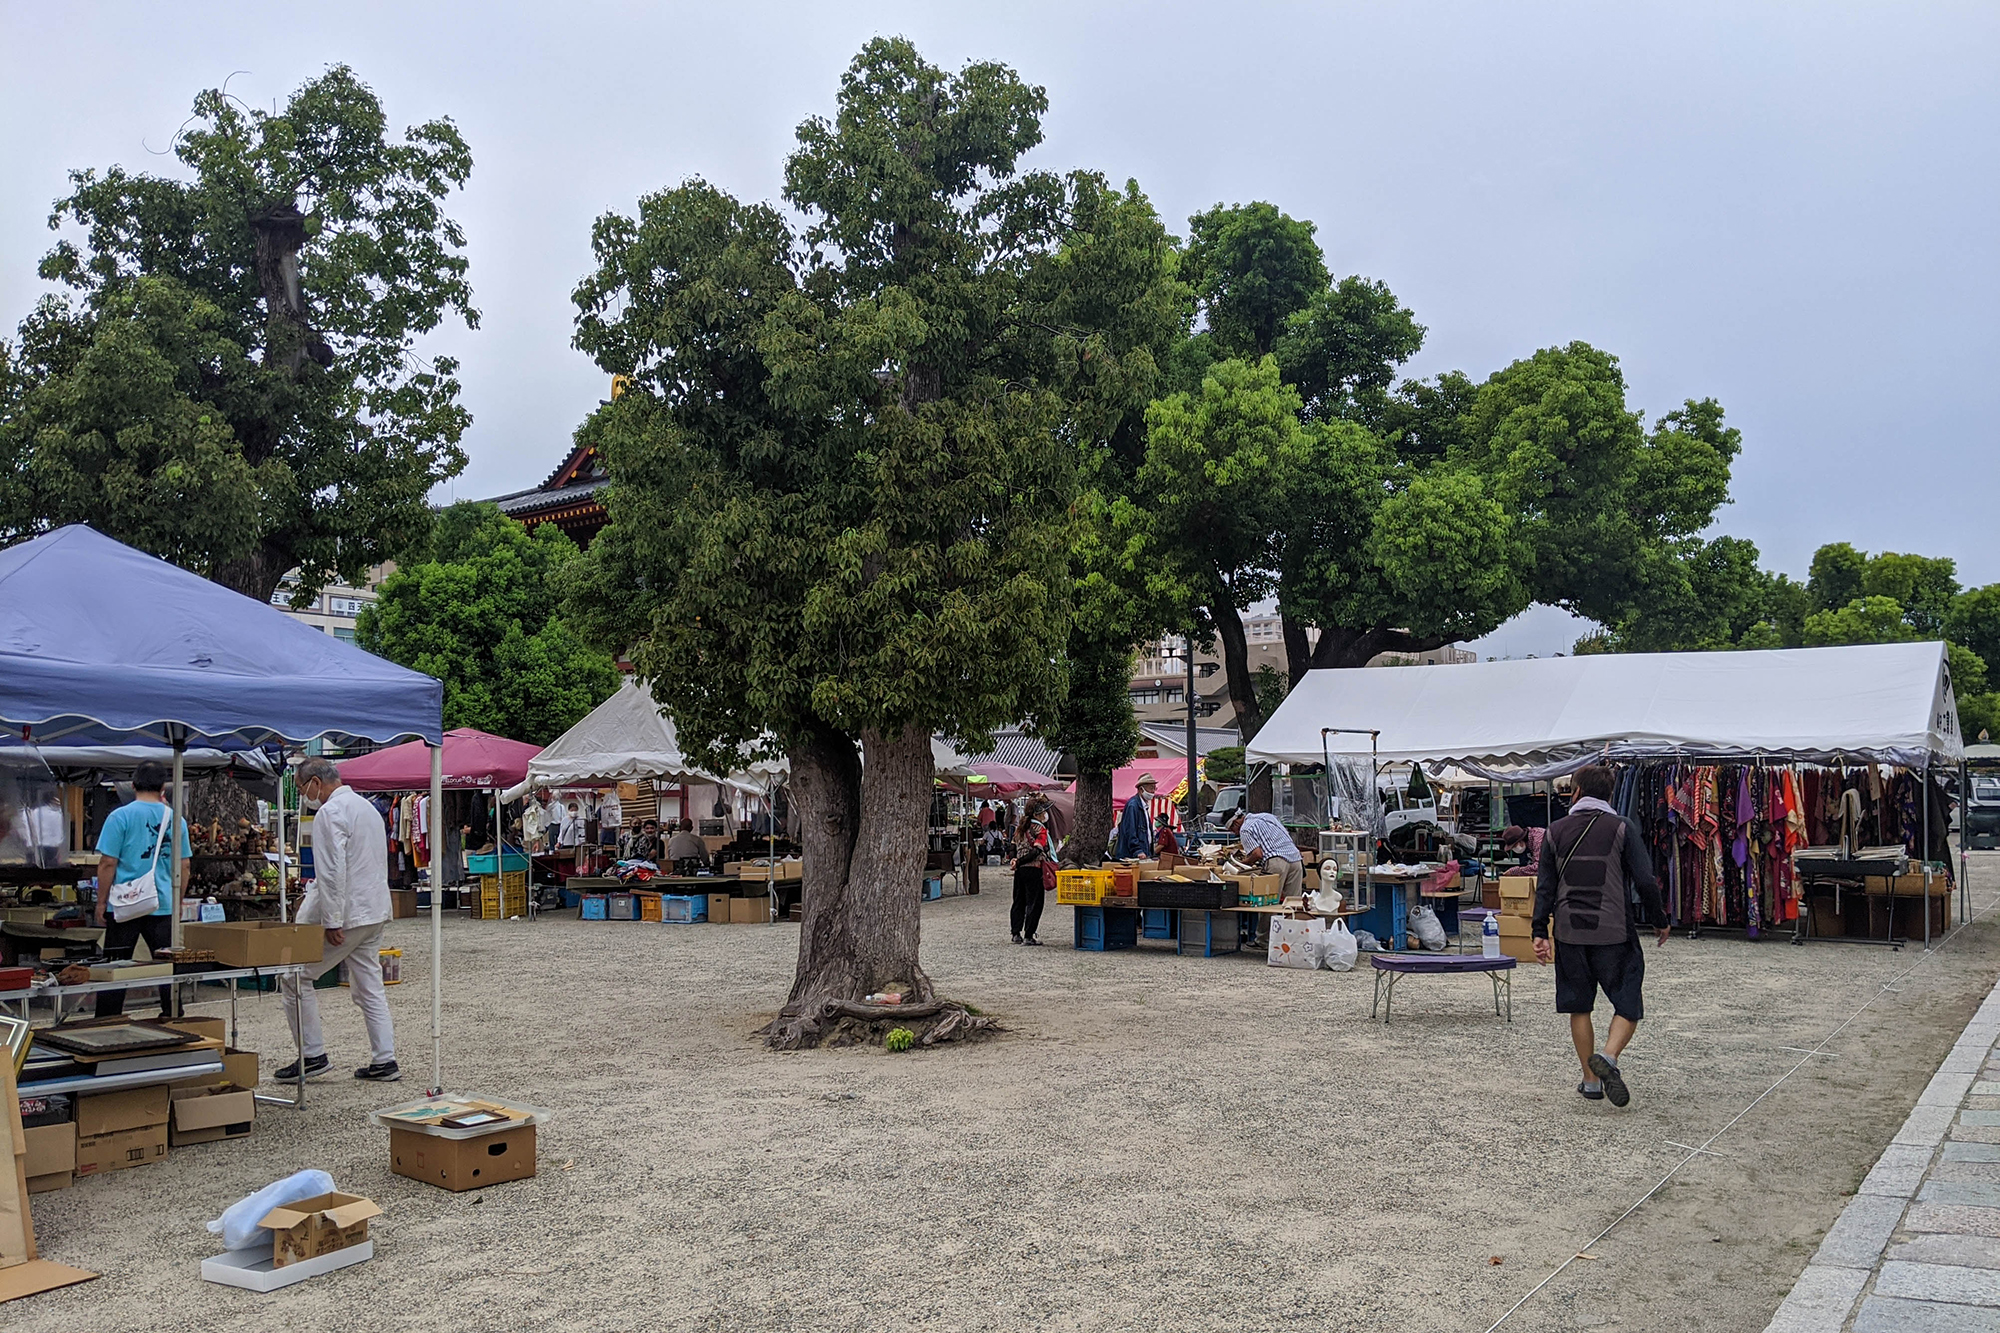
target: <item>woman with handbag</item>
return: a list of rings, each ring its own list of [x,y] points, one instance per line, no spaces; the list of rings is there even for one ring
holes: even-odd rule
[[[164,764],[148,761],[136,766],[133,776],[134,800],[108,815],[99,835],[95,920],[106,929],[101,950],[108,959],[131,959],[138,939],[143,938],[154,953],[171,944],[171,914],[189,880],[191,847],[185,824],[175,820],[162,796],[168,773]],[[96,1015],[103,1018],[123,1013],[127,991],[103,991],[96,996]],[[172,825],[178,846],[178,883],[173,883],[174,856],[165,848],[168,827]],[[145,886],[152,887],[154,907],[147,911],[143,901]],[[163,1016],[169,1011],[168,991],[158,991]]]
[[[1036,937],[1043,906],[1044,894],[1055,887],[1054,864],[1046,860],[1040,848],[1031,844],[1022,848],[1014,864],[1013,877],[1013,894],[1010,916],[1013,943],[1037,946],[1041,943]]]

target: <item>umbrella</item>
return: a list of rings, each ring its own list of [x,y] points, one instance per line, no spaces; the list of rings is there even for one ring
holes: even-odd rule
[[[979,795],[1011,796],[1026,791],[1059,792],[1067,787],[1069,780],[1053,778],[1031,769],[997,762],[978,762],[970,765],[969,790],[976,789]]]

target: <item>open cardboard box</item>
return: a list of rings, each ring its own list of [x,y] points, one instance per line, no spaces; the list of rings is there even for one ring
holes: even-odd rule
[[[273,1208],[259,1223],[273,1234],[272,1264],[277,1269],[367,1242],[367,1221],[382,1214],[381,1207],[365,1197],[334,1191]]]
[[[0,1182],[0,1303],[96,1278],[97,1274],[39,1258],[26,1187],[29,1146],[22,1120],[12,1061],[0,1059],[0,1170],[5,1170]]]
[[[248,1136],[254,1127],[255,1097],[254,1088],[242,1088],[228,1083],[203,1087],[174,1089],[171,1094],[169,1146],[176,1147]]]
[[[188,923],[183,930],[183,944],[190,949],[213,951],[219,963],[230,968],[278,966],[321,960],[324,950],[324,931],[319,925],[258,921],[214,923]]]
[[[25,1128],[24,1132],[26,1151],[24,1161],[27,1189],[32,1194],[66,1188],[73,1184],[77,1155],[76,1127],[73,1121]]]

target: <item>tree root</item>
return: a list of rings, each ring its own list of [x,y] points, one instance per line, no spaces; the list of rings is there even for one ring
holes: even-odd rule
[[[1003,1030],[994,1018],[974,1013],[960,1002],[934,998],[924,1002],[896,1005],[870,1005],[829,998],[806,1010],[781,1013],[757,1032],[773,1050],[800,1050],[819,1046],[842,1047],[863,1044],[882,1044],[889,1030],[896,1027],[909,1027],[917,1037],[917,1045],[928,1047],[947,1041],[979,1040]]]

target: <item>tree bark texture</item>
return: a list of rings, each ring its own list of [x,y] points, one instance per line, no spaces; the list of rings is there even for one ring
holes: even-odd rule
[[[1248,663],[1247,640],[1239,611],[1226,589],[1214,601],[1210,613],[1223,654],[1226,678],[1231,699],[1236,708],[1241,739],[1246,746],[1261,728],[1263,720],[1257,698],[1254,679]],[[1250,782],[1246,794],[1246,805],[1250,811],[1269,812],[1273,803],[1268,769]]]
[[[1109,845],[1116,814],[1113,807],[1112,774],[1109,770],[1100,772],[1079,772],[1076,783],[1075,824],[1070,843],[1072,857],[1078,864],[1093,868],[1101,865]]]
[[[282,578],[294,563],[288,550],[267,539],[241,557],[217,563],[210,576],[213,581],[268,605]]]
[[[926,859],[925,833],[935,774],[928,733],[914,731],[895,736],[865,732],[859,757],[847,738],[831,732],[792,748],[793,790],[801,811],[804,852],[800,953],[792,992],[778,1017],[764,1030],[770,1045],[784,1050],[816,1045],[842,1017],[881,1020],[932,1016],[942,1009],[919,963],[921,914],[918,889]],[[902,990],[906,1002],[896,1006],[861,1005],[866,994],[887,989]]]

